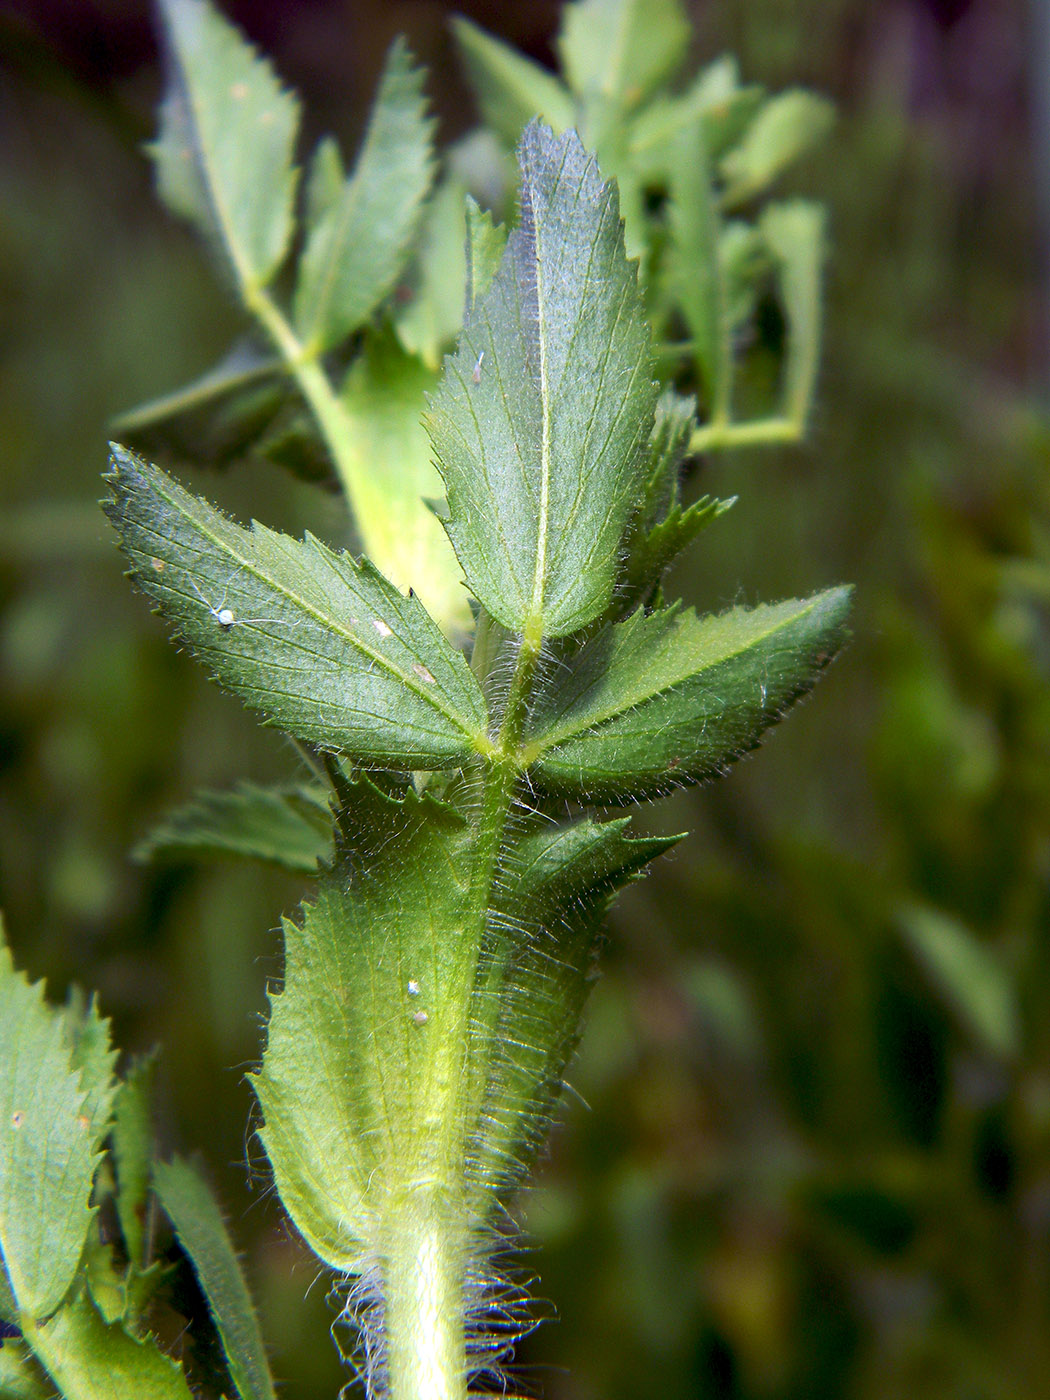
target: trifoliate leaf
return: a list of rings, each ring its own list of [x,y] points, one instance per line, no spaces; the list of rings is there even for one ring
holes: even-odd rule
[[[268,1042],[261,1070],[252,1080],[266,1120],[260,1134],[273,1167],[280,1197],[309,1245],[332,1267],[354,1273],[374,1252],[386,1184],[404,1181],[407,1169],[427,1173],[458,1123],[457,1106],[438,1091],[437,1067],[448,1024],[459,1024],[462,938],[466,937],[473,831],[447,807],[410,791],[402,803],[361,781],[350,790],[337,860],[296,922],[286,921],[284,989],[272,995]]]
[[[762,237],[773,258],[775,273],[787,321],[788,345],[783,384],[783,416],[803,426],[808,416],[819,365],[821,330],[821,294],[824,247],[825,211],[821,205],[797,199],[789,203],[771,204],[763,212],[759,226]]]
[[[527,123],[537,116],[558,133],[574,124],[575,112],[571,96],[555,76],[505,43],[493,37],[465,18],[454,17],[451,26],[485,123],[510,146],[516,146]]]
[[[596,942],[607,907],[618,890],[643,874],[646,866],[680,838],[629,838],[629,818],[603,824],[586,819],[568,825],[543,827],[513,840],[503,854],[490,920],[491,930],[482,957],[473,1018],[476,1036],[490,1036],[492,1052],[484,1061],[487,1075],[474,1116],[481,1127],[470,1146],[470,1176],[491,1193],[502,1191],[521,1178],[544,1139],[551,1115],[563,1088],[562,1076],[577,1041],[583,1004],[593,983]],[[479,1202],[478,1210],[491,1210],[491,1200]]]
[[[258,1320],[248,1288],[219,1208],[208,1185],[192,1164],[179,1158],[157,1165],[154,1180],[160,1203],[174,1224],[180,1245],[190,1259],[222,1342],[230,1375],[241,1400],[275,1400],[275,1393]]]
[[[23,975],[14,971],[9,950],[0,942],[0,1252],[19,1312],[35,1318],[46,1318],[57,1308],[73,1282],[92,1217],[89,1201],[96,1162],[93,1146],[94,1118],[100,1098],[89,1067],[85,1076],[74,1063],[70,1045],[74,1033],[63,1014],[45,1005],[42,982],[30,985]]]
[[[293,230],[293,202],[296,179],[291,160],[299,121],[298,99],[282,88],[269,63],[205,0],[160,0],[168,51],[168,85],[162,108],[162,132],[150,150],[156,164],[160,195],[174,211],[191,221],[203,233],[231,272],[239,291],[261,287],[271,280],[284,258]]]
[[[332,818],[325,790],[319,784],[264,787],[243,781],[229,791],[199,791],[190,802],[170,812],[133,851],[138,861],[234,856],[267,862],[298,873],[314,874],[318,861],[332,852]]]
[[[354,170],[334,200],[331,193],[332,157],[326,154],[324,172],[316,174],[310,201],[314,210],[323,209],[320,218],[311,225],[300,265],[295,296],[295,320],[299,334],[312,351],[331,349],[364,323],[392,289],[403,267],[433,174],[433,123],[426,116],[422,69],[415,67],[402,39],[397,39],[390,50],[362,148]]]
[[[479,748],[486,749],[484,700],[463,658],[451,648],[417,599],[404,596],[369,564],[331,551],[310,535],[300,542],[258,525],[244,530],[153,466],[114,446],[107,513],[117,529],[134,578],[219,681],[296,738],[376,764],[417,769],[457,766]]]
[[[146,1241],[144,1223],[151,1173],[153,1142],[151,1094],[156,1055],[152,1053],[135,1057],[124,1075],[115,1099],[112,1150],[117,1183],[116,1207],[127,1255],[133,1266],[141,1269],[145,1264]]]
[[[656,795],[679,783],[691,783],[718,776],[735,760],[758,745],[762,735],[809,689],[845,639],[850,589],[835,588],[801,601],[794,600],[702,618],[673,608],[647,616],[640,612],[591,639],[539,696],[528,726],[530,774],[541,787],[593,800],[615,801]]]
[[[436,376],[419,359],[404,352],[390,335],[369,335],[362,354],[356,358],[341,391],[346,421],[343,456],[344,476],[362,546],[376,567],[402,591],[413,589],[433,618],[454,638],[469,632],[472,622],[462,571],[448,537],[426,501],[442,495],[442,481],[433,463],[429,440],[420,418],[425,395],[436,386]],[[457,300],[461,298],[463,277],[459,277]]]
[[[574,92],[581,95],[594,93],[614,102],[622,111],[637,105],[677,69],[687,52],[691,30],[680,0],[577,0],[563,7],[558,49],[566,79]]]
[[[611,595],[625,522],[635,504],[656,394],[649,370],[649,332],[641,310],[634,269],[624,257],[615,188],[601,183],[595,164],[572,131],[559,138],[534,123],[521,141],[521,225],[510,237],[499,270],[475,311],[432,401],[428,424],[449,498],[448,530],[473,593],[494,617],[517,632],[532,628],[554,637],[579,629],[605,609]]]
[[[720,172],[726,184],[723,198],[727,208],[747,201],[766,188],[790,165],[826,135],[834,121],[834,105],[825,98],[801,89],[790,89],[768,100],[760,109],[741,140],[720,161]]]
[[[983,1049],[1005,1061],[1017,1056],[1021,1042],[1021,1027],[1016,985],[1005,963],[960,922],[941,911],[923,906],[909,906],[900,912],[900,925],[908,945],[935,987]]]
[[[409,353],[419,357],[430,370],[436,372],[440,367],[442,355],[458,335],[463,322],[463,286],[467,275],[465,248],[466,229],[464,208],[466,189],[456,178],[448,178],[439,185],[426,209],[417,254],[399,289],[393,320],[399,341]],[[422,410],[417,403],[416,419]]]
[[[504,225],[496,223],[489,212],[481,209],[471,196],[466,197],[466,300],[463,324],[469,323],[477,303],[485,297],[497,270],[505,249],[508,233]]]
[[[130,1336],[119,1323],[107,1325],[85,1291],[61,1308],[49,1323],[33,1328],[27,1339],[57,1385],[64,1400],[142,1400],[192,1400],[190,1389],[178,1364],[161,1352],[152,1340],[139,1340]]]

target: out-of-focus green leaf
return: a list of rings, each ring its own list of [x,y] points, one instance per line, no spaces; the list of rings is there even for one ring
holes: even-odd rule
[[[539,628],[552,637],[575,631],[602,612],[610,600],[625,521],[636,500],[657,389],[649,375],[649,335],[639,301],[635,272],[624,255],[614,187],[601,183],[597,170],[572,131],[558,139],[547,129],[533,124],[522,141],[522,224],[510,237],[499,270],[475,312],[431,402],[428,425],[449,496],[448,530],[473,593],[492,615],[511,629]]]
[[[804,427],[812,399],[819,363],[821,336],[821,299],[825,214],[822,206],[809,201],[797,200],[768,206],[763,212],[760,222],[760,232],[773,258],[776,277],[788,324],[788,345],[783,384],[783,415]]]
[[[422,70],[415,66],[402,40],[397,39],[390,50],[357,165],[336,199],[332,198],[333,158],[326,153],[324,168],[313,183],[311,205],[322,213],[309,230],[299,269],[295,298],[295,319],[300,334],[310,349],[321,352],[341,342],[367,320],[393,287],[401,271],[418,225],[433,173],[432,122],[426,115]]]
[[[28,1335],[31,1346],[59,1387],[64,1400],[193,1400],[180,1366],[160,1351],[153,1341],[133,1339],[117,1322],[107,1326],[87,1294],[83,1292],[61,1308],[47,1324],[34,1327]]]
[[[496,223],[488,211],[481,209],[473,198],[468,196],[466,200],[466,269],[467,285],[464,324],[468,323],[477,303],[485,297],[497,270],[505,249],[508,233],[504,225]]]
[[[446,533],[426,502],[442,495],[442,484],[421,419],[425,396],[435,388],[436,376],[418,359],[405,353],[390,335],[370,336],[348,375],[341,394],[347,418],[343,461],[347,487],[362,545],[375,566],[402,591],[413,589],[429,612],[448,634],[459,638],[470,630],[472,622],[462,570]],[[462,277],[457,285],[457,300],[462,296]]]
[[[340,1271],[355,1272],[372,1259],[386,1184],[403,1180],[408,1162],[425,1172],[435,1145],[449,1133],[450,1121],[436,1122],[434,1067],[443,1018],[456,1014],[460,949],[452,932],[463,928],[468,906],[472,830],[445,806],[410,792],[401,803],[361,781],[350,792],[335,865],[321,879],[315,898],[303,906],[299,922],[285,921],[285,977],[282,991],[272,994],[268,1041],[261,1070],[252,1081],[266,1120],[260,1134],[273,1168],[281,1199],[301,1233],[322,1259]]]
[[[671,144],[683,130],[700,124],[709,158],[715,160],[739,139],[761,104],[764,89],[756,85],[740,86],[736,60],[725,56],[703,70],[682,94],[674,96],[659,94],[634,117],[627,132],[627,148],[632,165],[649,181],[664,182],[669,178]]]
[[[338,202],[343,193],[346,175],[338,143],[332,136],[326,136],[319,141],[311,159],[306,183],[304,206],[305,223],[308,228],[314,228],[329,215]]]
[[[56,1309],[73,1282],[92,1217],[89,1201],[96,1163],[92,1142],[100,1127],[92,1119],[105,1096],[89,1065],[85,1073],[74,1064],[65,1016],[45,1005],[42,982],[30,985],[24,975],[14,971],[9,949],[0,942],[0,1249],[15,1302],[21,1314],[44,1319]]]
[[[705,391],[708,418],[724,422],[730,411],[733,365],[732,345],[720,254],[721,223],[701,124],[683,129],[676,138],[672,154],[671,192],[669,216],[670,246],[667,257],[669,293],[680,309],[694,343],[698,377]]]
[[[615,801],[655,795],[674,786],[719,776],[736,759],[757,746],[763,734],[809,689],[845,639],[850,589],[836,588],[811,597],[706,617],[673,608],[647,616],[640,611],[592,639],[540,694],[527,728],[532,777],[543,787],[593,800]]]
[[[243,781],[231,791],[201,791],[188,803],[168,813],[135,849],[134,857],[141,861],[195,857],[236,856],[275,864],[298,873],[315,874],[318,861],[331,852],[332,819],[325,791],[319,784],[267,788]]]
[[[466,230],[464,207],[466,190],[457,179],[446,179],[438,188],[427,207],[415,265],[405,280],[406,300],[395,309],[394,322],[399,339],[406,350],[420,358],[431,371],[439,370],[442,355],[457,335],[463,322],[463,288],[467,273],[465,244]]]
[[[538,116],[558,133],[573,125],[575,118],[574,104],[568,92],[554,75],[463,17],[455,17],[451,22],[453,33],[486,124],[510,146],[515,146],[528,122]]]
[[[1008,969],[996,954],[956,919],[938,910],[924,906],[908,906],[900,912],[900,925],[908,945],[936,988],[965,1026],[985,1050],[1002,1059],[1013,1059],[1021,1047],[1021,1029],[1016,987]]]
[[[834,122],[834,106],[827,99],[801,89],[790,89],[769,99],[760,109],[741,140],[720,161],[720,171],[726,183],[724,202],[728,208],[745,202],[764,190],[789,166],[826,135]]]
[[[157,1165],[154,1178],[160,1202],[175,1226],[180,1244],[193,1265],[223,1345],[230,1374],[241,1400],[275,1400],[275,1393],[258,1320],[243,1274],[217,1203],[200,1173],[187,1161],[178,1158]]]
[[[128,1258],[135,1267],[144,1268],[146,1256],[145,1214],[150,1181],[153,1150],[153,1133],[151,1107],[151,1094],[156,1055],[152,1053],[134,1057],[124,1075],[114,1101],[112,1152],[117,1181],[116,1208]]]
[[[108,1131],[116,1085],[114,1074],[118,1053],[111,1045],[109,1021],[100,1015],[96,994],[89,998],[77,989],[71,989],[62,1020],[69,1048],[72,1068],[80,1073],[85,1099],[81,1112],[88,1118],[89,1141],[93,1151],[98,1151]]]
[[[238,290],[262,287],[271,280],[284,258],[292,233],[296,176],[291,160],[300,117],[297,99],[282,88],[271,67],[206,0],[160,0],[168,49],[168,86],[162,109],[162,132],[150,149],[156,164],[160,195],[174,211],[192,222],[203,233],[231,272]]]
[[[0,1347],[0,1400],[53,1400],[54,1386],[45,1378],[27,1346],[21,1339],[5,1338]]]
[[[566,79],[574,92],[583,96],[594,92],[625,110],[637,105],[675,71],[683,60],[689,44],[690,26],[679,0],[576,0],[564,7],[558,49]]]
[[[457,766],[485,743],[485,708],[480,689],[465,662],[449,645],[417,599],[404,596],[369,563],[331,552],[311,535],[299,542],[257,524],[244,530],[151,465],[114,446],[107,513],[117,529],[135,579],[221,683],[264,712],[272,723],[308,742],[381,765],[412,768]]]
[[[770,251],[757,229],[741,220],[733,220],[723,226],[719,244],[719,253],[724,287],[725,313],[730,333],[734,334],[750,321],[754,313],[760,292],[768,284],[770,267]]]

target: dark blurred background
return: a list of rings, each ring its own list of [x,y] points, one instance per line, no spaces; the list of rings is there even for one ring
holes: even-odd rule
[[[557,1315],[521,1348],[522,1381],[560,1400],[765,1400],[1038,1398],[1047,1394],[1050,1354],[1050,474],[1047,248],[1050,243],[1050,16],[1040,0],[694,0],[697,63],[734,50],[746,77],[778,87],[802,81],[836,99],[839,124],[791,186],[829,201],[832,237],[824,366],[815,421],[804,449],[741,453],[705,463],[696,488],[742,497],[673,582],[702,607],[803,593],[846,579],[858,584],[854,643],[801,712],[723,783],[653,808],[651,826],[693,834],[617,906],[573,1086],[538,1184],[521,1203],[535,1250],[527,1257]],[[204,1151],[247,1258],[288,1400],[331,1400],[343,1380],[327,1338],[326,1282],[284,1226],[259,1174],[248,1185],[251,1098],[242,1073],[258,1054],[266,979],[280,970],[277,918],[302,892],[292,879],[238,866],[140,868],[127,852],[166,808],[203,785],[290,775],[295,756],[208,684],[131,591],[96,503],[110,417],[197,374],[218,358],[239,327],[192,238],[155,204],[142,144],[152,132],[159,77],[151,12],[133,0],[0,4],[0,899],[18,961],[60,994],[71,979],[98,989],[125,1050],[162,1043],[157,1127],[165,1146]],[[430,92],[447,139],[469,127],[473,114],[438,0],[229,2],[224,5],[304,96],[308,138],[331,129],[353,150],[389,38],[402,30],[431,69]],[[333,506],[266,466],[192,484],[284,528],[330,526]],[[549,63],[558,7],[553,3],[463,3],[456,8]]]

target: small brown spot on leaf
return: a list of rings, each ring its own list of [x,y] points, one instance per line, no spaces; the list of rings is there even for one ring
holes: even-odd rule
[[[17,1130],[21,1128],[24,1122],[25,1116],[21,1110],[13,1112],[11,1120],[11,1127]]]
[[[249,88],[247,84],[243,82],[235,82],[230,89],[230,96],[237,101],[243,101],[249,94]]]
[[[76,1118],[77,1125],[82,1131],[86,1131],[90,1125],[90,1121],[86,1114],[81,1114]]]
[[[165,565],[163,561],[155,557],[151,559],[151,567],[157,572],[163,572]]]

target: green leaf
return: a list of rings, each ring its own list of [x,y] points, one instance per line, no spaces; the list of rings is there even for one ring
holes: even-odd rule
[[[335,207],[342,195],[346,176],[338,143],[332,136],[326,136],[319,141],[312,157],[306,183],[304,206],[305,223],[308,228],[313,228],[328,216]]]
[[[431,371],[439,370],[442,354],[458,334],[463,322],[463,288],[467,273],[465,249],[466,230],[464,213],[465,189],[457,179],[447,179],[441,183],[427,207],[415,268],[406,280],[403,303],[400,288],[394,322],[399,340],[409,353],[418,356]],[[416,404],[416,418],[421,411],[421,404]]]
[[[909,906],[900,912],[900,926],[908,945],[935,987],[983,1049],[1004,1060],[1015,1059],[1021,1048],[1021,1027],[1016,985],[1007,967],[996,953],[957,920],[936,909],[920,906]]]
[[[558,48],[562,66],[571,89],[579,95],[596,93],[625,110],[637,105],[677,69],[687,52],[691,31],[680,0],[577,0],[563,9]]]
[[[723,226],[719,244],[719,256],[724,286],[725,310],[730,333],[735,334],[752,320],[760,293],[768,286],[771,261],[769,248],[757,229],[739,220],[734,220]]]
[[[721,159],[720,170],[726,184],[724,200],[726,207],[736,206],[752,198],[770,185],[783,170],[826,136],[834,121],[834,106],[827,99],[800,89],[790,89],[768,100],[755,117],[742,139]]]
[[[508,231],[504,225],[496,223],[489,212],[481,209],[469,194],[466,200],[466,274],[467,286],[464,325],[469,321],[478,302],[485,298],[500,263],[507,241]]]
[[[403,268],[433,175],[433,123],[426,116],[422,69],[415,67],[402,39],[397,39],[391,47],[356,167],[336,200],[331,200],[332,156],[324,154],[325,169],[312,180],[311,206],[324,212],[309,230],[300,265],[295,296],[295,322],[309,349],[322,352],[336,345],[365,323],[390,291]]]
[[[737,498],[719,499],[705,495],[686,508],[676,501],[661,520],[657,521],[632,550],[626,570],[624,592],[629,598],[639,590],[658,582],[672,562],[697,536],[735,504]]]
[[[118,416],[113,430],[141,450],[203,466],[223,467],[249,453],[274,420],[291,393],[283,363],[258,348],[253,342],[241,341],[217,365],[192,383]]]
[[[282,88],[269,63],[205,0],[160,0],[168,46],[168,85],[162,108],[162,132],[152,147],[161,198],[202,232],[231,271],[238,290],[259,288],[270,281],[283,261],[292,233],[296,175],[291,162],[300,115],[296,97]]]
[[[9,950],[0,942],[0,1249],[19,1312],[44,1319],[58,1306],[73,1282],[92,1217],[89,1201],[96,1163],[93,1146],[100,1095],[90,1065],[85,1076],[73,1062],[70,1043],[75,1032],[63,1015],[45,1005],[42,982],[30,985],[24,975],[14,971]]]
[[[699,122],[679,133],[675,141],[669,219],[670,247],[666,258],[669,294],[680,309],[694,343],[698,376],[705,392],[709,420],[724,421],[730,413],[733,366],[733,353],[720,252],[721,224],[702,127]]]
[[[537,116],[559,133],[574,125],[575,111],[571,96],[555,76],[508,45],[490,35],[467,19],[458,16],[451,19],[451,26],[485,123],[510,146],[516,146],[526,125]]]
[[[433,464],[429,441],[420,418],[425,396],[436,384],[436,376],[414,357],[406,354],[389,335],[369,337],[349,373],[341,393],[346,419],[343,464],[354,515],[362,545],[376,567],[401,590],[413,589],[434,619],[454,638],[469,632],[472,621],[461,568],[445,531],[426,502],[442,494],[442,480]],[[462,295],[462,278],[456,295]]]
[[[26,1334],[30,1344],[60,1389],[63,1400],[193,1400],[180,1366],[160,1351],[153,1341],[133,1339],[119,1324],[106,1324],[85,1292],[64,1306],[48,1324],[34,1328]]]
[[[89,1141],[93,1151],[98,1151],[109,1129],[113,1102],[117,1086],[113,1073],[119,1053],[111,1046],[109,1021],[100,1015],[96,994],[87,999],[78,989],[71,989],[62,1021],[64,1026],[73,1069],[80,1072],[82,1088],[86,1095],[82,1110],[89,1123]]]
[[[358,1272],[374,1255],[386,1185],[404,1181],[410,1163],[426,1173],[429,1156],[446,1136],[450,1123],[436,1121],[441,1101],[432,1088],[433,1063],[445,1016],[455,1008],[461,937],[469,904],[470,828],[448,808],[410,791],[401,803],[362,780],[351,788],[336,863],[321,879],[314,901],[303,904],[300,923],[285,922],[285,974],[283,991],[272,994],[268,1041],[261,1071],[251,1079],[266,1121],[260,1134],[272,1165],[281,1199],[308,1243],[332,1268]]]
[[[510,237],[497,275],[471,320],[432,400],[428,423],[449,501],[448,530],[472,591],[493,617],[518,632],[533,627],[552,637],[573,632],[604,611],[611,595],[625,522],[636,501],[656,392],[649,370],[649,332],[641,310],[634,268],[625,259],[614,186],[604,184],[573,131],[560,138],[535,124],[522,137],[522,224]]]
[[[372,565],[331,551],[310,535],[298,542],[257,524],[247,531],[134,455],[114,446],[109,480],[113,494],[104,507],[117,529],[134,578],[219,681],[266,714],[271,722],[309,743],[382,765],[412,768],[457,766],[486,743],[484,698],[464,661],[448,644],[416,598],[402,596]]]
[[[44,1377],[26,1344],[20,1339],[8,1337],[0,1345],[0,1400],[53,1400],[54,1388]]]
[[[331,854],[332,818],[325,791],[320,785],[295,785],[284,787],[263,787],[242,781],[231,791],[201,791],[188,803],[170,812],[134,850],[134,858],[142,861],[196,857],[236,856],[271,863],[298,873],[315,874],[318,861]]]
[[[563,1073],[576,1045],[584,1002],[593,984],[598,935],[608,906],[618,890],[644,874],[647,864],[677,843],[679,837],[628,838],[629,818],[603,824],[587,819],[560,826],[547,825],[514,840],[502,854],[487,946],[483,951],[473,1021],[477,1030],[485,1026],[492,1052],[481,1061],[486,1071],[474,1120],[480,1125],[470,1147],[469,1176],[490,1195],[478,1202],[478,1211],[492,1211],[491,1195],[519,1181],[543,1142],[550,1118],[563,1089]]]
[[[738,757],[757,746],[764,732],[781,718],[791,704],[807,692],[844,640],[850,589],[837,587],[803,601],[794,600],[702,618],[674,607],[647,617],[641,612],[594,637],[539,696],[528,726],[530,774],[541,787],[592,800],[617,801],[656,795],[676,785],[717,777]]]
[[[275,1400],[275,1393],[258,1321],[246,1283],[216,1200],[200,1174],[188,1161],[177,1158],[168,1163],[158,1163],[155,1174],[155,1186],[162,1205],[175,1227],[180,1245],[191,1260],[223,1344],[231,1378],[242,1400]]]
[[[117,1182],[116,1207],[126,1251],[131,1264],[140,1269],[145,1265],[147,1242],[144,1224],[151,1173],[153,1142],[151,1103],[152,1082],[157,1058],[155,1053],[133,1057],[115,1098],[112,1150]]]
[[[672,169],[674,142],[681,132],[700,124],[709,156],[714,160],[738,140],[762,103],[763,89],[756,85],[740,87],[736,60],[724,56],[702,71],[684,93],[674,96],[658,95],[633,118],[627,133],[627,148],[630,162],[648,182],[667,183]]]
[[[803,199],[787,203],[770,205],[763,212],[760,222],[761,235],[773,258],[776,277],[787,321],[788,346],[783,385],[783,414],[801,426],[805,424],[813,395],[819,363],[821,332],[821,298],[824,246],[825,210],[819,205]]]

